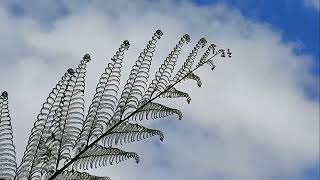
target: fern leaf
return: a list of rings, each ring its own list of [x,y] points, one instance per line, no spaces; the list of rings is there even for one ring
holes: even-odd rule
[[[222,58],[226,57],[226,53],[224,49],[219,49],[216,53],[215,50],[216,45],[215,44],[211,44],[202,57],[198,63],[197,66],[198,67],[206,63],[207,64],[213,67],[210,69],[214,70],[216,66],[215,65],[214,61],[211,59],[207,60],[210,53],[212,51],[213,56],[212,57],[216,56],[216,55],[220,54]],[[229,58],[230,58],[232,54],[228,48],[227,50],[227,54]]]
[[[173,87],[171,87],[171,88],[166,91],[166,92],[161,95],[162,98],[174,98],[185,97],[188,103],[189,104],[191,100],[191,97],[187,93],[180,91]]]
[[[81,132],[82,125],[84,121],[84,103],[85,105],[84,97],[85,83],[86,69],[86,65],[91,59],[89,54],[86,54],[83,59],[80,63],[75,72],[68,72],[73,75],[70,76],[69,84],[67,84],[66,90],[64,93],[62,103],[62,111],[63,115],[56,122],[59,126],[52,131],[57,134],[55,135],[58,136],[59,146],[57,152],[56,171],[62,162],[62,161],[66,161],[70,159],[72,155],[71,153],[79,136]]]
[[[40,172],[34,171],[36,176],[39,176],[58,169],[60,160],[70,157],[64,157],[61,151],[66,141],[65,140],[66,137],[64,133],[68,114],[68,107],[70,102],[71,94],[74,88],[74,83],[72,86],[71,83],[75,73],[73,69],[69,68],[68,71],[69,76],[67,78],[66,85],[64,86],[64,90],[60,98],[60,102],[57,108],[54,112],[52,120],[50,118],[45,126],[43,135],[41,139],[41,145],[39,148],[36,159],[38,159],[35,164],[36,167],[42,171]],[[36,178],[31,176],[32,179]]]
[[[188,79],[195,80],[196,81],[198,86],[201,87],[202,85],[202,83],[200,77],[194,74],[195,73],[191,73],[187,75],[185,79],[187,80]]]
[[[140,54],[133,67],[130,73],[129,77],[122,93],[117,107],[116,112],[112,119],[115,120],[120,120],[123,115],[127,115],[129,114],[138,107],[139,103],[147,88],[147,84],[151,62],[155,51],[157,40],[160,39],[163,34],[161,30],[157,30],[154,34],[144,50]]]
[[[209,57],[210,53],[214,54],[215,52],[216,45],[215,44],[211,44],[200,59],[200,61],[199,61],[197,66],[199,66],[203,64],[204,62],[205,64],[206,59]]]
[[[8,103],[8,95],[5,91],[1,94],[0,99],[0,179],[2,178],[10,180],[14,180],[17,168],[16,159],[15,147],[13,143],[13,134],[11,124],[11,120],[9,112]]]
[[[151,82],[143,98],[143,101],[146,101],[150,99],[156,90],[163,91],[169,82],[174,69],[178,58],[181,52],[181,50],[184,44],[190,42],[190,36],[186,33],[175,46],[163,63],[161,65],[159,69],[155,74],[155,77]]]
[[[138,121],[140,121],[144,119],[156,119],[166,117],[174,114],[178,115],[179,120],[183,119],[182,118],[182,114],[180,110],[176,109],[170,108],[161,104],[153,102],[149,102],[149,103],[145,105],[142,109],[138,110],[136,113],[131,116],[129,120]]]
[[[73,154],[72,153],[73,148],[78,137],[81,131],[81,127],[83,123],[84,100],[83,98],[85,85],[85,81],[86,63],[91,60],[89,54],[86,54],[75,72],[72,68],[68,70],[70,76],[67,82],[66,88],[61,99],[59,106],[55,115],[56,116],[50,124],[47,129],[50,135],[45,141],[45,145],[53,150],[52,156],[46,161],[46,165],[50,171],[51,169],[57,171],[60,165],[69,160]]]
[[[107,148],[100,145],[94,145],[80,156],[73,164],[73,169],[82,169],[86,170],[99,167],[110,165],[117,164],[125,160],[132,158],[134,158],[137,163],[139,163],[139,158],[137,154],[132,152],[126,152],[116,148],[110,148],[112,147]]]
[[[198,53],[198,51],[199,49],[204,47],[207,42],[204,38],[201,38],[196,45],[192,51],[189,55],[185,62],[176,74],[172,81],[175,82],[179,80],[185,76],[189,73],[191,69],[195,59]]]
[[[122,145],[125,143],[129,143],[142,140],[153,136],[159,136],[161,141],[163,141],[164,137],[162,132],[158,130],[150,129],[137,124],[127,123],[129,122],[124,122],[118,126],[111,132],[100,141],[106,146],[111,146],[120,144]],[[114,123],[109,123],[107,129],[108,129],[114,126]]]
[[[103,132],[103,128],[104,122],[109,120],[113,115],[117,100],[117,96],[119,88],[120,82],[121,71],[122,63],[124,57],[124,53],[130,46],[129,41],[125,40],[122,44],[119,49],[113,57],[112,62],[108,64],[107,68],[105,68],[105,71],[101,76],[97,85],[95,94],[91,104],[87,115],[83,125],[81,133],[77,142],[77,147],[82,147],[88,144],[90,139],[95,138]]]
[[[42,166],[46,166],[48,171],[52,169],[55,169],[58,163],[62,159],[67,159],[71,156],[65,156],[66,152],[70,152],[81,130],[83,119],[84,104],[83,95],[85,86],[84,82],[86,70],[86,65],[90,60],[90,56],[86,53],[75,72],[71,69],[68,70],[49,95],[42,107],[31,133],[22,162],[19,167],[17,175],[17,179],[37,179],[36,177],[40,178],[44,174]],[[62,113],[66,113],[63,116]]]
[[[112,180],[108,177],[100,177],[91,175],[85,172],[80,172],[72,170],[66,171],[65,171],[61,174],[56,177],[55,179],[58,180]]]
[[[51,126],[47,124],[52,121],[55,115],[55,113],[61,102],[61,97],[65,89],[66,84],[69,73],[65,73],[61,80],[57,84],[49,94],[49,96],[43,104],[39,114],[33,128],[32,128],[31,132],[25,152],[20,165],[17,172],[17,179],[30,179],[33,177],[37,176],[42,173],[38,171],[41,171],[37,167],[42,161],[38,160],[43,157],[37,155],[42,149],[44,140],[43,139],[46,135],[45,127]]]

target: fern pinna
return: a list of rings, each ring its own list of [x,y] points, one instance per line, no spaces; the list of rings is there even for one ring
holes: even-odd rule
[[[175,67],[183,47],[191,41],[188,34],[183,35],[163,62],[148,85],[150,70],[157,43],[164,34],[158,29],[153,35],[143,51],[139,55],[132,68],[127,81],[122,91],[120,91],[120,83],[121,71],[125,53],[130,47],[129,41],[125,40],[110,61],[99,79],[94,96],[89,107],[88,113],[84,115],[84,100],[86,69],[88,63],[91,59],[90,55],[86,54],[75,69],[69,68],[52,90],[43,104],[32,129],[30,137],[20,165],[17,168],[14,145],[13,146],[11,125],[8,107],[8,94],[4,91],[0,97],[0,179],[32,179],[39,180],[48,179],[67,180],[86,179],[109,180],[110,178],[91,175],[83,171],[119,163],[128,159],[133,159],[138,163],[140,158],[136,153],[123,151],[118,146],[157,136],[163,142],[164,136],[161,131],[145,127],[136,123],[148,119],[157,119],[175,115],[181,120],[182,112],[176,108],[168,107],[158,102],[153,102],[158,98],[185,98],[189,104],[191,99],[188,93],[176,89],[175,85],[187,79],[195,80],[200,88],[202,84],[199,76],[194,73],[198,68],[206,64],[210,65],[213,70],[216,65],[214,57],[218,55],[232,57],[229,49],[215,51],[216,45],[211,44],[204,53],[195,67],[193,65],[201,48],[205,47],[207,42],[203,37],[198,41],[179,70],[174,74]]]
[[[13,134],[11,124],[11,120],[9,112],[8,101],[8,94],[5,90],[0,96],[0,179],[6,179],[10,180],[14,179],[16,172],[17,167],[16,160],[15,146],[13,144]]]

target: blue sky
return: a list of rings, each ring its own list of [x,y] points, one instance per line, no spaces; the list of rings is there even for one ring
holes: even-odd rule
[[[303,1],[299,0],[225,0],[195,0],[194,3],[201,6],[205,6],[212,5],[216,3],[226,3],[229,7],[238,9],[245,16],[255,21],[270,24],[274,28],[282,32],[283,42],[301,42],[302,46],[301,49],[296,49],[296,54],[307,54],[312,56],[315,64],[311,70],[312,74],[319,77],[320,75],[319,45],[320,31],[319,26],[320,22],[319,15],[319,11],[313,10],[305,6]],[[305,175],[302,179],[311,180],[316,180],[320,179],[320,167],[318,163],[315,167],[306,168]],[[316,100],[319,100],[319,92],[309,92],[318,94],[314,96]]]
[[[319,75],[319,11],[311,10],[303,4],[305,3],[301,0],[232,0],[195,0],[195,3],[199,5],[204,6],[210,5],[221,2],[226,4],[231,7],[240,10],[243,15],[253,20],[265,23],[271,24],[275,28],[276,28],[283,33],[283,41],[286,42],[290,41],[299,42],[303,43],[301,49],[297,49],[296,53],[311,54],[316,62],[317,66],[313,69],[313,73]]]
[[[141,145],[131,145],[124,148],[140,153],[141,163],[137,166],[130,162],[120,166],[94,171],[101,175],[108,175],[114,180],[168,179],[183,180],[195,179],[208,180],[216,179],[231,180],[235,179],[258,180],[319,180],[319,174],[319,128],[314,125],[319,125],[319,49],[319,10],[306,6],[305,2],[314,0],[197,0],[180,1],[170,0],[143,1],[119,0],[109,1],[99,0],[75,2],[64,0],[44,0],[39,3],[35,1],[7,0],[0,2],[0,44],[0,83],[9,91],[13,126],[18,159],[22,156],[26,142],[39,107],[58,78],[68,67],[74,67],[85,53],[89,52],[93,60],[88,67],[86,102],[91,102],[97,79],[119,45],[125,39],[129,39],[131,46],[125,58],[126,65],[122,72],[128,72],[136,56],[143,48],[155,29],[161,28],[164,33],[155,55],[155,63],[160,63],[168,54],[176,41],[185,33],[190,34],[192,42],[183,50],[181,57],[186,57],[198,39],[205,36],[209,43],[215,43],[221,48],[229,47],[233,52],[233,58],[218,65],[213,73],[207,68],[198,72],[204,84],[202,88],[194,87],[192,82],[180,87],[190,94],[192,99],[191,105],[186,105],[184,100],[174,100],[171,105],[182,110],[184,117],[182,122],[175,122],[172,117],[162,121],[149,121],[144,124],[153,128],[162,130],[166,138],[162,144],[154,139]]]
[[[320,62],[319,57],[319,45],[320,31],[319,26],[320,22],[319,15],[319,11],[312,10],[304,5],[304,1],[299,0],[232,0],[195,0],[196,5],[206,6],[222,2],[233,8],[240,10],[243,15],[256,21],[267,23],[282,32],[284,42],[302,42],[302,48],[296,50],[296,54],[307,54],[312,55],[315,65],[311,71],[315,76],[320,76],[320,71],[319,66]],[[319,164],[314,167],[307,168],[305,172],[305,176],[301,179],[312,180],[320,180],[320,168]],[[314,97],[319,101],[319,94]]]

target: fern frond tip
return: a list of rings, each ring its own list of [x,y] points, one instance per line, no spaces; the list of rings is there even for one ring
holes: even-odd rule
[[[205,46],[207,42],[208,41],[204,38],[201,38],[199,41],[199,42],[202,46],[202,48],[205,47]]]
[[[8,100],[8,92],[7,91],[3,91],[1,94],[1,97],[6,100],[7,98]]]
[[[72,68],[70,68],[66,71],[72,76],[73,76],[75,72]]]
[[[190,37],[189,34],[185,34],[183,37],[186,41],[187,45],[190,41]]]
[[[89,55],[88,53],[83,56],[83,60],[87,62],[91,61],[90,53]]]
[[[157,30],[154,35],[156,35],[158,39],[162,38],[160,37],[163,36],[163,32],[161,30]]]

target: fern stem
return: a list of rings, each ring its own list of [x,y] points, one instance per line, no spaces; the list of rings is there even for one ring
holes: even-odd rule
[[[173,84],[169,85],[169,87],[149,100],[134,111],[128,116],[124,118],[125,119],[119,121],[113,126],[109,129],[103,134],[87,146],[82,150],[73,158],[60,169],[53,174],[49,179],[49,180],[53,180],[66,169],[74,162],[79,159],[82,154],[84,153],[94,145],[98,143],[102,138],[109,134],[118,126],[129,119],[130,117],[139,112],[139,110],[143,109],[145,106],[161,96],[162,94],[166,93],[169,89],[173,87],[177,84],[179,83],[187,77],[187,76],[191,74],[199,68],[203,66],[207,62],[214,58],[215,56],[219,54],[220,53],[216,53],[206,61],[202,63],[197,66],[192,70],[181,78],[180,78],[175,82]]]

